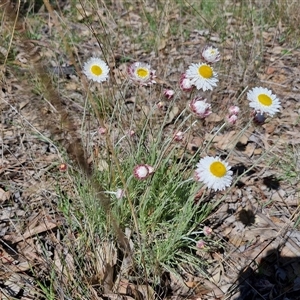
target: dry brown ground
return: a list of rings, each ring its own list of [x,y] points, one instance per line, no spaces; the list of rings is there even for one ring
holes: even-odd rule
[[[218,33],[194,30],[187,37],[170,35],[167,20],[160,27],[166,32],[158,42],[153,52],[146,52],[138,43],[134,44],[121,29],[129,22],[134,29],[144,26],[138,8],[125,12],[121,2],[115,2],[115,11],[119,13],[119,19],[112,22],[113,18],[104,14],[103,8],[97,11],[109,25],[109,30],[114,33],[114,56],[109,59],[117,82],[122,79],[125,66],[119,59],[126,56],[150,62],[157,71],[160,85],[140,109],[147,113],[147,108],[160,98],[161,86],[172,86],[177,84],[179,74],[183,72],[188,64],[199,59],[199,52],[208,41],[221,48],[222,58],[219,68],[221,85],[210,95],[215,106],[221,111],[233,102],[241,106],[243,113],[237,126],[230,128],[221,136],[214,139],[213,146],[215,152],[221,154],[231,153],[229,162],[238,174],[250,170],[236,184],[207,221],[208,225],[212,227],[215,235],[224,245],[223,251],[211,251],[199,253],[200,257],[208,261],[210,266],[207,270],[208,280],[193,270],[181,280],[170,278],[165,282],[171,286],[165,299],[300,299],[300,239],[298,223],[299,217],[299,134],[299,66],[300,52],[293,42],[289,40],[282,42],[280,38],[287,29],[282,21],[274,27],[267,27],[260,32],[257,28],[251,28],[253,37],[245,43],[242,35],[247,29],[240,20],[228,15],[226,27],[231,34],[223,42]],[[54,73],[62,63],[71,64],[65,53],[61,53],[61,42],[54,20],[49,18],[47,13],[40,12],[38,21],[30,16],[16,30],[13,46],[16,52],[14,59],[1,66],[2,75],[0,95],[1,118],[0,201],[0,291],[1,299],[38,299],[32,293],[35,277],[47,277],[52,266],[49,261],[60,268],[58,257],[63,251],[66,233],[71,240],[77,238],[68,228],[67,221],[58,208],[59,190],[77,197],[71,175],[58,169],[65,158],[64,149],[73,144],[74,134],[60,128],[60,110],[50,105],[36,76],[32,57],[36,55],[38,64],[47,62],[49,73]],[[97,150],[101,149],[101,138],[96,134],[98,126],[92,115],[85,115],[84,92],[74,69],[62,68],[67,74],[55,75],[56,91],[60,94],[63,108],[72,118],[76,137],[81,135],[81,124],[84,116],[83,139],[88,142],[88,158],[90,162],[97,159]],[[240,133],[250,119],[245,96],[235,102],[243,88],[261,85],[271,88],[282,101],[282,111],[263,125],[251,124],[244,133]],[[92,54],[100,54],[101,50],[95,48],[97,41],[83,23],[64,20],[67,27],[75,31],[81,41],[73,44],[75,57],[83,60]],[[190,151],[212,138],[207,128],[214,128],[223,117],[222,113],[216,113],[207,120],[206,129],[197,127],[187,142]],[[31,45],[27,49],[22,36],[26,30],[33,33],[37,31],[41,36],[39,40],[27,41]],[[170,123],[184,105],[180,102],[170,111]],[[2,24],[3,35],[12,27],[9,19]],[[170,19],[180,17],[175,4],[174,9],[169,15]],[[139,299],[138,294],[127,291],[126,299]],[[128,103],[135,101],[129,92],[124,94]],[[171,124],[166,129],[166,135],[175,130]],[[87,9],[93,21],[99,16]],[[157,120],[165,115],[162,111],[157,111]],[[104,299],[122,299],[111,294]],[[225,195],[215,195],[214,202]],[[189,22],[182,15],[182,23]],[[33,51],[29,56],[24,49]],[[232,141],[239,144],[234,148]],[[99,295],[94,299],[103,299]]]

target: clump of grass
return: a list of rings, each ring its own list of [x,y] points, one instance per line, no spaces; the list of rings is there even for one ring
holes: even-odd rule
[[[192,100],[195,94],[183,94],[177,86],[171,87],[176,91],[173,99],[168,104],[166,109],[159,112],[159,107],[154,99],[160,100],[164,99],[161,92],[165,86],[155,87],[136,86],[126,80],[119,84],[112,79],[109,84],[97,85],[80,76],[81,90],[86,100],[85,108],[93,114],[93,130],[98,134],[97,127],[106,128],[107,132],[99,137],[99,152],[92,161],[92,166],[87,163],[86,152],[93,153],[92,145],[83,146],[75,130],[77,126],[68,115],[51,77],[43,72],[42,64],[36,63],[37,82],[42,83],[34,89],[39,95],[45,94],[61,119],[61,134],[65,129],[71,136],[71,142],[77,146],[66,149],[67,157],[74,169],[70,174],[75,188],[78,194],[72,200],[68,197],[60,197],[58,207],[67,220],[64,231],[66,237],[62,242],[66,253],[57,259],[64,268],[49,264],[50,275],[44,280],[39,280],[38,285],[48,299],[55,299],[60,295],[90,299],[94,282],[103,283],[99,278],[94,278],[92,274],[98,272],[97,268],[99,247],[109,240],[123,254],[119,257],[130,257],[132,261],[132,269],[140,277],[146,278],[155,286],[164,270],[176,273],[188,266],[198,267],[204,274],[206,264],[205,260],[200,260],[196,241],[207,238],[203,235],[203,228],[206,220],[231,189],[227,191],[214,203],[214,195],[193,179],[196,164],[201,156],[216,152],[211,143],[215,136],[226,133],[225,111],[220,122],[210,129],[205,121],[195,119],[185,105],[176,117],[169,120],[168,115],[176,104],[181,108],[179,102]],[[222,16],[214,14],[222,8],[213,1],[202,1],[197,7],[197,2],[187,5],[179,0],[175,2],[183,15],[199,17],[193,21],[198,28],[205,24],[213,31],[218,32],[224,20]],[[161,21],[166,14],[153,15],[142,7],[144,21],[148,26],[145,35],[141,34],[139,38],[144,41],[144,49],[148,55],[152,52],[151,45],[156,42],[156,53],[159,53],[159,39],[166,38],[161,32],[165,25]],[[86,24],[99,47],[98,51],[110,63],[110,67],[115,69],[114,48],[117,36],[110,41],[107,34],[110,29],[102,23],[100,27],[101,35],[95,31],[92,19],[87,19]],[[213,135],[210,142],[198,147],[194,153],[187,154],[187,145],[174,140],[174,133],[165,134],[165,129],[171,124],[176,128],[185,132],[185,136],[209,133]],[[57,31],[66,49],[63,49],[77,68],[78,74],[82,74],[80,66],[72,52],[68,52],[72,46],[72,34],[64,38],[65,25]],[[143,181],[134,177],[133,170],[137,164],[149,164],[155,171]],[[265,22],[264,15],[256,15],[255,9],[251,9],[250,20],[245,17],[244,5],[240,5],[240,12],[234,11],[246,23],[259,20]],[[182,33],[183,25],[173,21],[169,23],[174,27],[170,30],[175,37],[178,27]],[[123,100],[129,98],[128,94],[134,98],[131,112]],[[124,191],[124,197],[116,197],[116,192],[119,188]],[[238,56],[244,59],[245,69],[248,61],[246,50],[244,55]],[[158,3],[159,8],[168,11],[167,4]],[[242,125],[241,133],[251,124],[249,122]],[[126,31],[136,41],[133,29]],[[195,197],[199,190],[203,191],[201,198]],[[121,62],[127,60],[125,50]],[[246,115],[250,112],[247,107],[242,113]],[[60,21],[51,14],[58,26]],[[128,135],[129,130],[134,130],[136,134]],[[99,7],[95,3],[90,2],[91,7]],[[183,154],[178,154],[180,148],[183,148]],[[237,104],[243,103],[241,99],[237,99]],[[126,237],[125,230],[131,232]],[[254,37],[250,33],[249,40]],[[87,130],[84,123],[82,129]],[[212,22],[206,22],[212,17]],[[149,33],[148,39],[143,39]]]

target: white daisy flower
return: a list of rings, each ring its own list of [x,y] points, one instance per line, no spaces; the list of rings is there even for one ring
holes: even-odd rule
[[[209,63],[213,63],[219,61],[220,59],[220,54],[217,48],[215,48],[211,46],[206,46],[203,50],[201,54],[204,60]]]
[[[255,87],[247,93],[247,98],[250,102],[249,105],[250,107],[255,109],[256,112],[270,114],[268,115],[272,116],[277,112],[278,112],[281,107],[280,101],[271,91],[266,88],[260,87]]]
[[[200,118],[204,118],[208,116],[212,113],[211,108],[211,104],[205,102],[207,100],[201,97],[196,97],[189,103],[189,107],[193,113],[199,117]]]
[[[109,77],[109,68],[105,62],[101,59],[100,58],[92,57],[86,62],[85,63],[83,67],[83,72],[87,77],[87,78],[100,83],[106,81]]]
[[[204,183],[210,188],[214,189],[215,191],[219,190],[223,190],[231,185],[232,181],[232,176],[233,172],[229,170],[231,168],[227,163],[222,161],[219,157],[210,157],[208,156],[201,159],[197,165],[197,169],[195,170],[196,176],[195,175],[196,180]]]
[[[217,80],[217,75],[213,70],[213,68],[209,65],[205,63],[192,63],[186,72],[186,78],[190,79],[191,82],[198,90],[203,89],[203,91],[210,90],[214,89],[212,88],[216,86],[217,86],[218,78]]]
[[[144,63],[140,62],[135,62],[128,67],[128,74],[131,80],[145,86],[149,84],[156,83],[154,79],[156,77],[155,74],[155,70],[152,70],[149,64]]]

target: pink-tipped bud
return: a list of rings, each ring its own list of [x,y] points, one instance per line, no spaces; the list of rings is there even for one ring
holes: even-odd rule
[[[135,135],[135,131],[133,130],[128,130],[126,133],[129,137],[133,137]]]
[[[136,178],[142,180],[147,178],[149,175],[149,170],[147,166],[145,165],[138,165],[136,166],[135,167],[133,172],[135,177]]]
[[[149,172],[149,175],[153,174],[155,170],[154,169],[151,165],[146,164],[147,167]]]
[[[203,234],[206,236],[207,236],[211,235],[213,231],[212,228],[208,227],[209,226],[204,226],[203,230]]]
[[[169,100],[174,96],[175,92],[174,90],[169,89],[165,89],[163,94],[164,94],[165,97]]]
[[[99,135],[105,135],[107,131],[108,130],[104,127],[99,127],[98,130]]]
[[[134,177],[140,180],[144,180],[145,179],[153,173],[154,173],[154,168],[151,166],[146,164],[143,164],[135,166],[133,171]]]
[[[61,163],[59,166],[59,171],[64,172],[67,170],[67,164],[65,163]]]
[[[230,115],[232,116],[227,116],[226,119],[227,123],[233,125],[235,124],[238,118],[236,115]]]
[[[240,111],[240,108],[237,106],[230,106],[228,110],[230,115],[238,115]]]
[[[173,139],[177,142],[178,142],[182,141],[184,137],[184,133],[181,131],[179,131],[175,133],[173,137]]]
[[[192,90],[194,87],[191,82],[190,79],[186,78],[186,74],[184,73],[183,75],[182,73],[179,84],[181,89],[184,91],[188,92]]]
[[[161,111],[166,111],[167,110],[167,106],[166,106],[165,102],[161,101],[157,103],[156,104],[158,109],[163,110]]]
[[[201,97],[195,97],[189,104],[189,108],[190,108],[192,112],[200,118],[204,118],[211,114],[212,113],[211,109],[211,105],[208,103],[206,103],[206,99],[205,99]]]
[[[115,194],[116,198],[118,199],[122,199],[124,197],[125,193],[125,191],[124,190],[119,188],[119,190],[118,188]]]
[[[199,240],[196,244],[196,247],[200,249],[204,249],[205,246],[205,242],[203,240]]]

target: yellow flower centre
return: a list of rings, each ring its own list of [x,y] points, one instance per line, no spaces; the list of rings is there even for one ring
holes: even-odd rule
[[[146,78],[148,76],[149,72],[149,70],[145,68],[138,68],[136,71],[136,72],[138,76],[138,77],[142,78]]]
[[[92,65],[90,69],[92,74],[96,76],[100,76],[103,72],[102,68],[100,66],[96,65]]]
[[[198,68],[198,72],[200,76],[206,79],[208,79],[212,77],[213,75],[213,71],[211,67],[207,65],[202,65]]]
[[[226,173],[226,168],[224,164],[218,161],[213,162],[210,166],[210,172],[215,176],[219,178],[223,177]]]
[[[271,106],[273,102],[272,100],[268,95],[264,94],[260,94],[258,97],[258,100],[262,105],[267,106]]]

